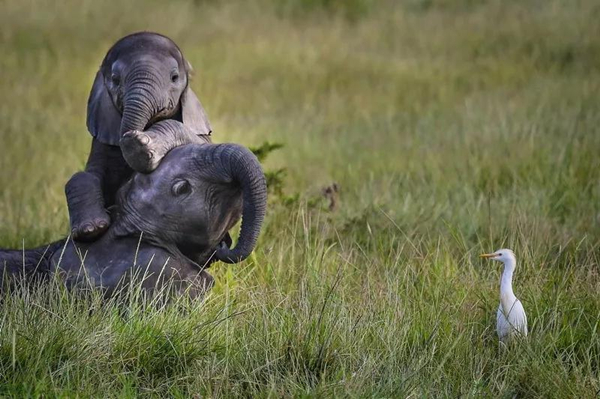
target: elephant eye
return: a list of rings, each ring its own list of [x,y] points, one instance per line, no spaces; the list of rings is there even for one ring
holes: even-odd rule
[[[179,78],[179,74],[177,73],[173,73],[171,76],[171,80],[174,84],[175,83],[177,82]]]
[[[120,77],[117,75],[113,73],[111,76],[111,81],[113,85],[118,86],[120,83]]]
[[[172,193],[174,196],[178,196],[190,193],[191,191],[191,186],[189,182],[185,180],[181,180],[174,183],[172,187]]]

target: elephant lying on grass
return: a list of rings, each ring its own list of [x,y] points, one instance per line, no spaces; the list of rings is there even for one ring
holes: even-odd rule
[[[189,290],[191,296],[199,295],[212,285],[212,277],[203,269],[213,260],[235,263],[245,259],[254,249],[266,211],[266,182],[259,162],[249,150],[236,144],[193,143],[177,147],[169,152],[156,170],[150,174],[136,173],[118,192],[115,206],[110,209],[112,222],[106,234],[93,243],[81,243],[65,239],[36,249],[26,250],[0,250],[0,267],[5,277],[24,277],[28,279],[44,279],[55,273],[61,274],[70,288],[84,284],[105,288],[108,295],[134,274],[146,276],[142,286],[146,288],[160,286],[169,279],[181,290]],[[237,245],[231,249],[228,231],[242,216],[240,236]],[[169,130],[169,124],[180,123],[173,121],[157,122],[156,128]]]

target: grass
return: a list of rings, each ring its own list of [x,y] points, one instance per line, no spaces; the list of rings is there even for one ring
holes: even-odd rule
[[[4,51],[0,63],[0,247],[35,246],[63,236],[69,230],[63,187],[69,176],[84,166],[91,140],[85,128],[86,99],[96,70],[109,45],[126,33],[147,28],[169,35],[180,45],[196,71],[193,86],[210,114],[217,143],[230,141],[256,147],[266,140],[285,144],[265,160],[267,170],[286,168],[284,193],[272,197],[260,245],[251,259],[237,266],[214,265],[217,285],[204,303],[189,303],[183,298],[167,308],[101,302],[95,295],[81,299],[56,286],[4,298],[0,312],[0,395],[5,396],[310,396],[595,397],[600,390],[600,268],[600,8],[595,0],[561,1],[428,0],[386,1],[293,0],[133,2],[10,0],[2,4],[0,31]],[[480,261],[475,255],[503,247],[513,248],[519,261],[514,286],[528,313],[530,338],[509,351],[499,351],[494,331],[500,266]],[[329,212],[320,190],[335,181],[341,186],[337,211]]]

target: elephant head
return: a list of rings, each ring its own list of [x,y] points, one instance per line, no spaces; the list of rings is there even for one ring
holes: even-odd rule
[[[88,129],[96,139],[105,144],[117,145],[124,132],[136,130],[141,131],[158,120],[173,118],[189,126],[199,134],[210,134],[211,128],[202,105],[189,86],[190,64],[186,61],[177,45],[170,39],[157,33],[139,32],[125,37],[116,42],[106,55],[97,74],[88,100],[87,123]]]
[[[119,192],[118,205],[119,213],[114,226],[117,235],[126,235],[141,230],[145,240],[176,255],[182,255],[198,263],[207,263],[214,253],[217,260],[229,263],[236,263],[246,258],[254,249],[266,211],[266,181],[258,160],[248,149],[234,144],[188,144],[171,150],[152,174],[136,174]],[[219,246],[232,226],[239,220],[242,216],[241,229],[237,245],[231,249],[224,245]]]

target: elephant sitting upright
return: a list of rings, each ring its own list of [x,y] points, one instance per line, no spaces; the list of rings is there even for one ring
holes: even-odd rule
[[[211,127],[201,104],[189,85],[190,64],[186,61],[177,45],[170,39],[157,33],[139,32],[125,37],[116,42],[107,53],[96,76],[88,99],[87,116],[87,126],[93,138],[90,154],[84,172],[77,172],[65,186],[73,238],[82,241],[92,241],[104,233],[110,224],[110,219],[106,209],[114,203],[117,190],[135,171],[148,173],[157,167],[160,160],[169,150],[177,145],[159,134],[154,126],[157,121],[170,120],[182,123],[203,141],[210,142]],[[133,151],[129,151],[130,147],[143,147],[144,151],[138,154]]]
[[[44,278],[54,273],[61,273],[69,287],[90,283],[94,286],[106,289],[109,295],[125,279],[134,274],[145,275],[144,288],[153,288],[168,280],[174,281],[181,290],[189,289],[192,296],[200,294],[212,284],[212,277],[203,269],[214,259],[233,264],[245,259],[254,249],[265,214],[266,206],[266,181],[259,162],[249,150],[236,144],[193,143],[177,147],[169,152],[156,170],[149,174],[136,173],[118,192],[116,203],[110,210],[112,222],[106,233],[93,243],[85,243],[63,240],[33,250],[0,250],[0,267],[4,275],[20,275],[23,270],[29,279]],[[222,242],[229,240],[228,231],[241,217],[242,221],[238,244],[231,249]],[[158,130],[174,121],[163,121],[156,124]]]

